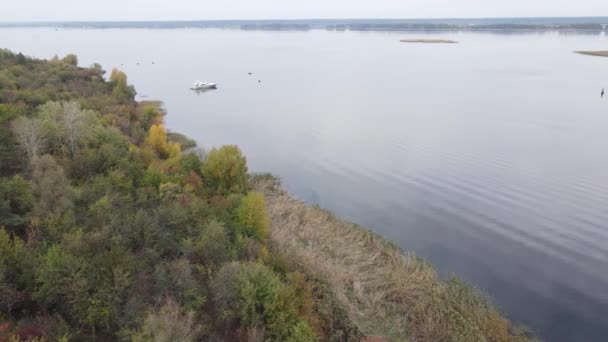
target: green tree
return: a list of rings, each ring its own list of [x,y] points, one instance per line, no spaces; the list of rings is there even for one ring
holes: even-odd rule
[[[94,71],[96,71],[94,72],[100,76],[103,76],[106,72],[103,68],[99,63],[93,63],[89,68]]]
[[[223,224],[217,221],[213,221],[200,228],[198,236],[186,239],[183,243],[184,248],[196,263],[204,264],[219,265],[231,258],[231,246],[230,239]]]
[[[242,200],[236,211],[237,222],[245,229],[245,235],[261,240],[266,239],[268,235],[270,222],[265,198],[262,194],[255,192],[249,192]]]
[[[18,290],[21,275],[25,272],[24,266],[26,266],[25,259],[27,256],[23,243],[18,237],[11,238],[6,230],[0,227],[0,312],[6,312],[10,315],[17,306],[25,300],[25,295],[22,291]]]
[[[81,274],[85,268],[85,263],[83,259],[70,254],[62,250],[61,246],[55,245],[50,247],[46,253],[41,258],[38,266],[36,270],[36,280],[38,287],[34,294],[34,298],[48,307],[61,306],[65,306],[71,290],[74,286],[74,282]],[[87,295],[83,292],[82,295]]]
[[[292,303],[296,294],[295,290],[282,283],[278,275],[266,266],[259,263],[243,263],[233,262],[224,265],[211,281],[211,286],[214,302],[219,312],[220,318],[225,322],[232,324],[237,323],[246,328],[261,327],[266,330],[272,341],[290,341],[307,342],[318,341],[309,323],[298,317],[298,307]]]
[[[73,207],[72,199],[73,193],[62,167],[57,163],[51,155],[46,155],[35,159],[32,162],[31,186],[34,199],[34,213],[42,217],[51,214],[60,214]]]
[[[222,319],[228,322],[238,322],[247,327],[261,326],[265,324],[269,312],[275,308],[278,301],[282,284],[278,276],[270,268],[258,263],[246,263],[232,262],[223,266],[212,280],[211,287],[214,301]]]
[[[6,226],[14,232],[18,231],[22,232],[22,229],[29,219],[29,215],[33,206],[33,199],[30,184],[19,175],[16,175],[9,179],[0,178],[0,226]]]
[[[214,148],[210,150],[202,167],[202,172],[204,180],[209,187],[214,191],[225,194],[232,193],[244,193],[247,188],[247,172],[248,172],[246,159],[242,154],[239,148],[233,145],[222,146],[218,149]]]

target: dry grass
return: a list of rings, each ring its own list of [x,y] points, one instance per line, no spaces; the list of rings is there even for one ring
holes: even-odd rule
[[[576,51],[574,52],[580,54],[584,55],[597,56],[604,57],[608,57],[608,51]]]
[[[401,39],[400,42],[405,43],[426,43],[451,44],[455,44],[459,42],[453,40],[435,39]]]
[[[355,325],[368,336],[380,336],[393,341],[464,341],[529,341],[530,337],[516,333],[509,322],[480,295],[465,284],[455,279],[446,282],[439,280],[432,266],[411,254],[403,253],[396,245],[365,229],[338,219],[331,213],[316,207],[307,206],[283,191],[276,180],[268,176],[253,177],[254,188],[266,195],[271,218],[270,245],[279,253],[288,257],[306,272],[323,276]]]

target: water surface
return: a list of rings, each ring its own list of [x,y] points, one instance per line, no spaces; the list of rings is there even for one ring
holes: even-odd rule
[[[0,46],[41,58],[76,53],[82,66],[98,61],[108,70],[116,66],[126,71],[141,97],[163,100],[168,111],[167,127],[195,138],[202,146],[237,144],[246,152],[251,170],[277,173],[291,192],[311,203],[317,203],[343,217],[369,227],[433,262],[444,277],[453,272],[487,292],[512,319],[523,322],[549,341],[605,341],[608,331],[608,101],[599,97],[601,88],[608,87],[608,59],[572,54],[573,50],[603,50],[608,42],[603,35],[543,33],[513,34],[469,33],[424,34],[367,32],[257,32],[233,30],[147,30],[143,29],[71,30],[0,28]],[[197,94],[187,89],[196,78],[220,83],[219,90]],[[402,44],[398,39],[449,38],[461,44]]]

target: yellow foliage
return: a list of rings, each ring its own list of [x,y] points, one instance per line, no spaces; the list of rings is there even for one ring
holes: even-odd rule
[[[162,158],[166,158],[170,156],[170,151],[169,146],[167,142],[167,135],[166,130],[162,124],[157,125],[151,125],[148,136],[146,140],[146,144],[154,149],[158,154]],[[172,147],[173,151],[175,152],[175,147]]]
[[[169,158],[173,159],[177,158],[179,159],[181,155],[181,146],[177,143],[169,143],[168,146],[168,152]]]
[[[245,233],[250,236],[262,240],[267,239],[270,221],[265,198],[262,194],[255,192],[249,192],[243,199],[236,212],[238,222],[246,229]]]
[[[213,189],[221,193],[244,193],[247,188],[247,165],[246,158],[242,155],[241,151],[237,146],[231,145],[219,147],[219,149],[213,148],[208,152],[206,160],[202,167],[202,171],[205,182]]]

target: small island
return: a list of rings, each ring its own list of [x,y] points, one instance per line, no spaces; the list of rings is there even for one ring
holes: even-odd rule
[[[574,51],[575,53],[584,55],[597,56],[604,57],[608,57],[608,51]]]
[[[400,42],[405,43],[424,43],[445,44],[455,44],[459,42],[453,40],[435,39],[401,39]]]

